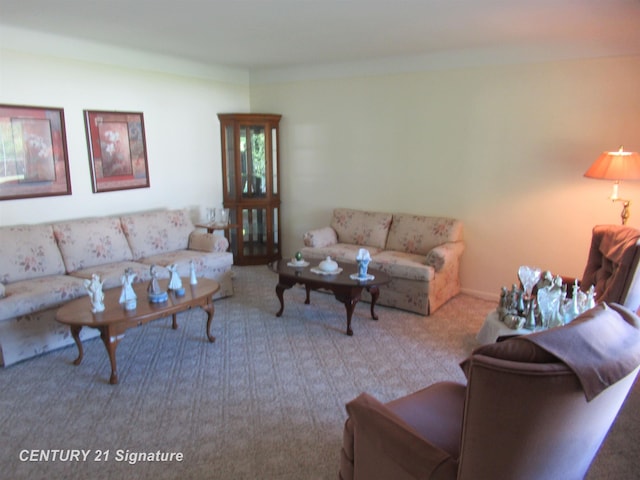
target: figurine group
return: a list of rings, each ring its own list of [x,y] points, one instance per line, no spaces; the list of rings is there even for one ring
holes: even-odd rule
[[[119,302],[126,311],[135,310],[137,305],[137,296],[133,288],[136,275],[131,268],[127,268],[121,278],[122,291],[119,298]],[[92,274],[92,278],[84,280],[84,286],[90,298],[93,313],[97,313],[105,311],[103,286],[103,282],[98,274]],[[156,264],[150,267],[150,273],[151,279],[147,288],[148,298],[151,303],[161,303],[168,300],[168,292],[161,289],[158,280],[158,273]],[[174,292],[176,296],[181,296],[186,293],[177,269],[177,264],[172,264],[166,267],[170,273],[170,277],[167,289]],[[195,261],[190,261],[190,284],[194,285],[198,283],[196,274]]]
[[[572,285],[572,297],[567,300],[567,287],[560,276],[553,277],[552,273],[547,271],[541,277],[535,286],[536,294],[529,293],[514,283],[510,291],[504,285],[501,290],[499,303],[496,310],[501,321],[506,324],[509,328],[516,329],[524,328],[530,330],[550,328],[567,324],[583,312],[595,306],[595,289],[592,285],[586,293],[580,290],[577,281]]]

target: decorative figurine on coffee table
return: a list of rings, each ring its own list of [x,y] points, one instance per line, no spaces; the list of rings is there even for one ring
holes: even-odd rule
[[[135,310],[137,306],[137,297],[133,289],[132,285],[136,275],[131,268],[127,268],[121,278],[122,288],[119,303],[123,305],[125,310],[129,311],[131,310]]]
[[[104,299],[104,294],[102,289],[103,285],[103,281],[102,283],[98,274],[92,274],[91,280],[85,279],[84,281],[84,285],[90,298],[93,313],[97,313],[101,312],[105,310]]]
[[[358,272],[350,275],[350,279],[361,281],[373,280],[375,277],[372,275],[367,273],[368,265],[371,259],[369,251],[366,249],[360,248],[356,257],[356,261],[358,266]]]
[[[356,259],[358,266],[358,277],[362,279],[367,278],[367,273],[368,265],[371,259],[369,251],[367,249],[361,248],[358,252]]]
[[[157,273],[157,266],[153,264],[150,268],[151,278],[148,288],[148,295],[150,303],[160,303],[164,302],[168,300],[168,295],[166,291],[161,290],[158,282]]]
[[[182,282],[177,270],[178,268],[177,264],[171,264],[166,267],[170,272],[170,280],[168,285],[168,289],[174,291],[177,296],[181,296],[185,294],[185,290],[182,285]]]
[[[195,285],[198,283],[196,273],[195,263],[193,259],[190,262],[190,283],[191,285]]]

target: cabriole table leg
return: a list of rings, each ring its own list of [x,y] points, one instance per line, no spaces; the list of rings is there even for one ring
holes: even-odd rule
[[[71,326],[70,328],[72,336],[76,344],[78,351],[78,356],[73,362],[74,365],[79,365],[83,358],[83,349],[80,337],[80,332],[83,326]]]
[[[121,334],[117,335],[115,332],[111,333],[109,328],[101,329],[101,339],[102,339],[108,354],[111,366],[111,374],[109,384],[118,384],[118,378],[116,358],[116,353],[117,345],[124,335],[125,334]]]
[[[209,303],[202,307],[205,312],[207,312],[208,318],[207,317],[206,330],[206,334],[209,341],[213,343],[216,339],[215,336],[211,335],[210,330],[210,329],[214,314],[214,307],[213,303]]]

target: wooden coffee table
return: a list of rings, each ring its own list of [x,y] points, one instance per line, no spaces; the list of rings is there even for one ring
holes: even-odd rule
[[[279,275],[279,281],[276,287],[276,291],[281,307],[276,316],[280,317],[284,309],[283,292],[297,284],[305,285],[306,297],[305,304],[310,304],[310,290],[329,289],[334,295],[336,299],[345,305],[347,317],[347,326],[346,335],[353,336],[351,325],[352,316],[355,306],[361,298],[361,294],[364,289],[371,294],[371,317],[377,321],[378,317],[374,312],[374,308],[379,295],[379,286],[388,284],[391,280],[389,275],[379,270],[369,269],[368,273],[374,276],[373,280],[364,281],[351,279],[350,275],[357,273],[357,265],[342,264],[338,265],[343,269],[340,273],[327,275],[312,272],[310,268],[317,267],[313,263],[306,267],[293,267],[287,265],[290,260],[284,259],[269,263],[270,269]]]
[[[69,326],[78,349],[78,357],[73,363],[78,366],[83,358],[83,349],[79,334],[84,326],[98,329],[109,356],[111,367],[110,384],[118,384],[118,377],[116,359],[116,349],[126,330],[130,328],[140,326],[154,320],[172,315],[172,328],[177,329],[176,314],[194,307],[200,307],[207,312],[206,334],[209,341],[214,343],[215,337],[210,334],[210,328],[214,313],[212,297],[220,288],[219,282],[201,277],[196,285],[189,285],[189,278],[182,278],[185,294],[180,297],[169,291],[167,302],[149,303],[147,296],[148,281],[133,285],[137,298],[137,308],[127,312],[119,302],[121,287],[105,290],[105,311],[92,314],[89,296],[79,298],[66,304],[59,309],[56,315],[56,321]],[[168,279],[159,281],[161,288],[166,289],[168,283]]]

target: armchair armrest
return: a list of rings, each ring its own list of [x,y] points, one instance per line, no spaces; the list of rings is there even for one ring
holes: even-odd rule
[[[223,252],[227,251],[229,244],[228,240],[224,237],[220,235],[215,235],[211,233],[206,233],[198,231],[195,231],[190,234],[189,239],[188,249],[193,250],[207,252]]]
[[[307,231],[303,236],[304,245],[307,247],[312,247],[319,248],[337,244],[338,242],[336,231],[331,227],[326,227],[322,228]]]
[[[364,393],[346,405],[350,417],[345,428],[343,455],[343,461],[350,457],[354,461],[353,468],[354,479],[383,478],[406,479],[425,478],[455,478],[455,462],[449,454],[428,441],[386,406],[368,394]]]
[[[433,266],[436,272],[441,271],[444,266],[458,260],[464,251],[464,242],[448,242],[443,244],[442,244],[435,247],[427,254],[425,262],[428,265]]]

